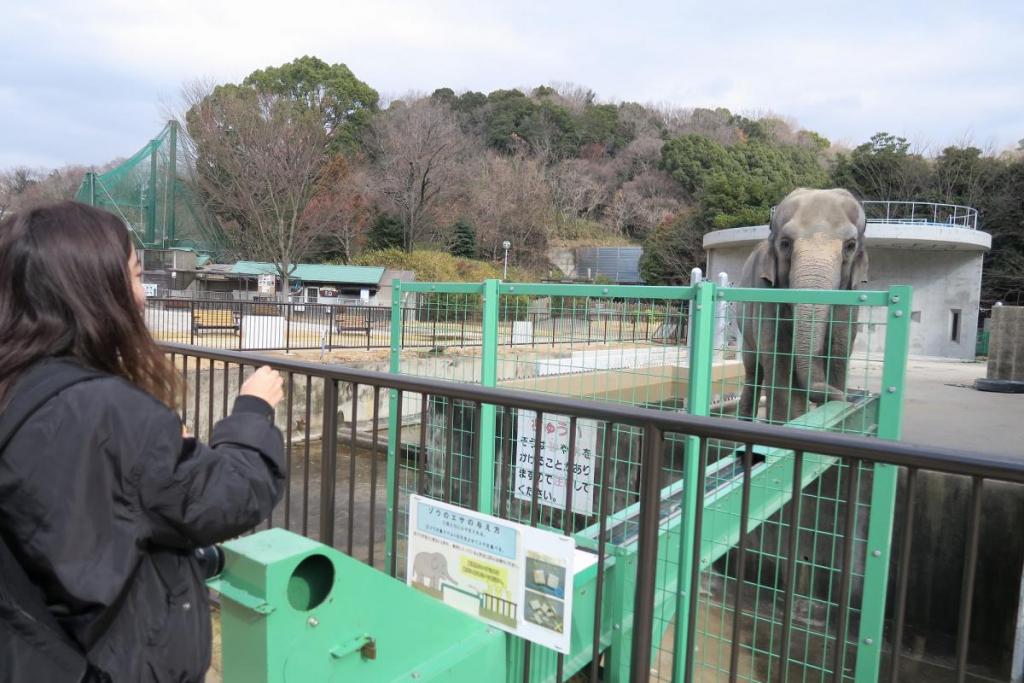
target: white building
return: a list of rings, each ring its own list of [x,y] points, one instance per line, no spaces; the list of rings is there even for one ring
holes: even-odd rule
[[[868,290],[884,290],[893,285],[911,285],[913,290],[910,354],[917,356],[974,360],[983,257],[991,246],[991,236],[977,229],[977,211],[971,207],[919,202],[863,202],[868,216],[866,235],[870,264]],[[714,231],[704,236],[703,245],[707,255],[707,275],[712,278],[724,271],[734,284],[740,276],[744,262],[756,244],[768,236],[769,226],[761,225]],[[860,335],[857,343],[864,343],[870,335]]]

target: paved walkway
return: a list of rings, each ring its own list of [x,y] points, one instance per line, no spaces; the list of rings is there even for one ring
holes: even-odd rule
[[[1024,394],[1004,394],[976,391],[973,387],[974,379],[985,377],[986,367],[984,362],[963,362],[911,359],[908,364],[902,441],[982,452],[992,452],[1024,458]]]

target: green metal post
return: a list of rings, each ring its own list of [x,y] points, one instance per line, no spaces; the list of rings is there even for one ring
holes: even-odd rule
[[[391,566],[392,557],[396,550],[395,546],[396,540],[392,534],[394,517],[398,503],[394,496],[398,464],[398,450],[400,446],[401,417],[398,413],[398,391],[393,389],[389,391],[389,418],[387,464],[387,473],[386,544],[386,568]],[[401,372],[401,336],[402,317],[401,313],[402,283],[400,279],[392,279],[392,290],[390,344],[390,360],[389,371],[395,375]]]
[[[155,232],[157,216],[156,209],[157,179],[158,154],[159,146],[158,139],[150,142],[151,147],[150,156],[150,173],[148,187],[148,203],[146,209],[145,243],[147,247],[155,244]]]
[[[177,144],[178,122],[173,120],[169,122],[169,163],[166,182],[168,183],[166,220],[164,235],[164,248],[172,246],[175,240],[175,217],[177,174],[176,168],[177,156]]]
[[[683,507],[684,520],[680,528],[680,538],[676,604],[675,609],[675,636],[672,680],[676,683],[682,682],[685,671],[686,648],[689,641],[688,620],[691,604],[697,597],[690,594],[696,531],[694,523],[698,505],[704,505],[703,496],[697,485],[701,453],[699,439],[687,436],[685,449]],[[701,282],[694,287],[690,317],[690,336],[688,340],[690,347],[687,404],[687,413],[706,417],[710,411],[712,368],[714,344],[716,287],[712,282]]]
[[[873,683],[879,679],[895,502],[898,479],[898,469],[896,465],[876,464],[874,468],[864,574],[864,587],[855,675],[857,682]],[[905,377],[908,354],[912,289],[908,286],[893,286],[888,292],[885,348],[882,375],[881,395],[879,401],[878,438],[898,440],[901,434]]]
[[[498,328],[500,299],[499,280],[490,278],[483,283],[483,293],[481,383],[482,387],[495,387],[497,383]],[[493,514],[494,465],[496,407],[490,404],[481,404],[480,429],[478,437],[479,448],[477,501],[479,511],[488,514]]]
[[[612,629],[604,663],[604,680],[608,683],[625,683],[630,680],[630,666],[632,646],[633,618],[633,598],[635,594],[637,569],[636,554],[633,549],[611,546],[606,551],[615,558],[615,571],[606,575],[607,606],[605,619],[611,619]]]

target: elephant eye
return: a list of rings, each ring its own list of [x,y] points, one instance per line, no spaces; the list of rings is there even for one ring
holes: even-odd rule
[[[779,248],[784,251],[789,251],[792,245],[791,240],[784,238],[779,240]]]
[[[848,240],[845,244],[845,249],[848,254],[852,254],[856,250],[857,244],[856,240]]]

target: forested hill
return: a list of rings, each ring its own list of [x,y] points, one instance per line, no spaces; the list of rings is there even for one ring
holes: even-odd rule
[[[523,272],[548,275],[547,250],[553,244],[643,243],[642,273],[649,282],[679,282],[700,259],[701,236],[709,230],[767,222],[769,208],[794,187],[846,187],[865,199],[919,200],[971,205],[981,210],[980,226],[994,236],[992,253],[986,263],[984,300],[1024,298],[1024,149],[986,152],[967,142],[917,150],[905,139],[882,131],[852,148],[831,143],[827,131],[806,131],[782,114],[745,115],[722,108],[686,108],[603,101],[589,89],[570,85],[460,93],[448,88],[382,103],[377,92],[344,66],[305,56],[287,64],[255,71],[240,83],[186,88],[184,127],[194,144],[197,189],[230,235],[238,255],[281,263],[315,260],[350,261],[369,249],[444,249],[460,256],[500,262],[503,240],[511,241],[510,261]],[[75,170],[9,169],[0,180],[0,212],[34,198],[58,194]]]

